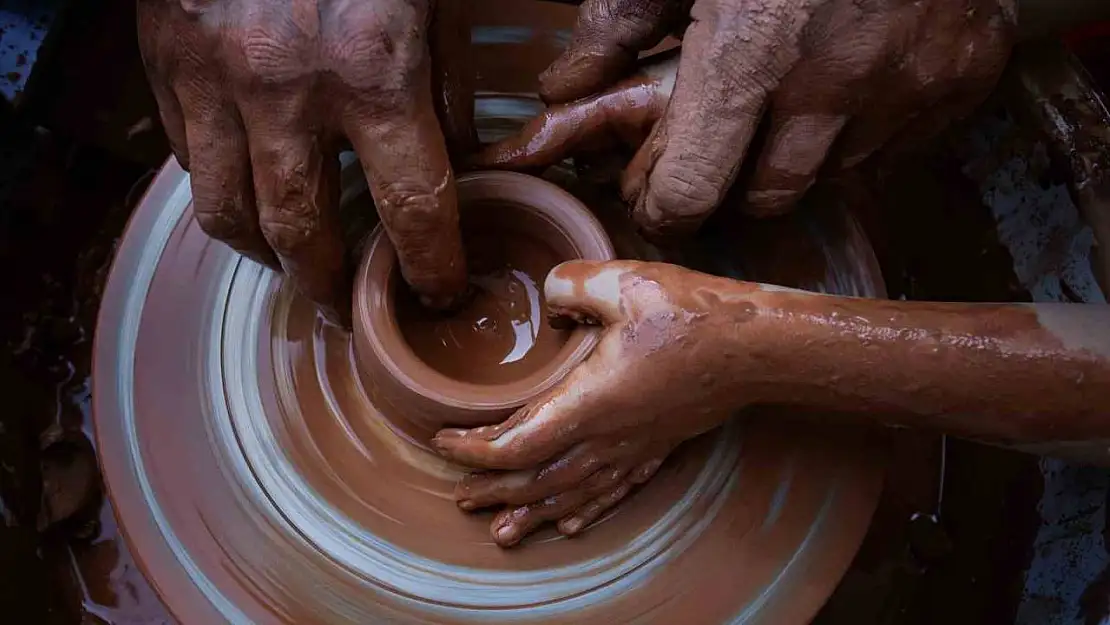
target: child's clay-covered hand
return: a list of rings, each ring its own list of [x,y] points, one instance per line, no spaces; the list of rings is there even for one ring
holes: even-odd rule
[[[338,225],[339,174],[338,151],[342,137],[349,139],[361,161],[382,220],[399,253],[404,278],[433,305],[446,305],[465,290],[466,272],[458,221],[454,180],[432,96],[433,71],[428,38],[433,0],[372,0],[344,3],[310,0],[138,0],[138,29],[142,54],[172,147],[181,165],[191,173],[195,216],[204,231],[253,259],[286,272],[303,292],[333,316],[349,316],[349,277]],[[449,130],[467,133],[470,128],[457,128],[450,116],[444,120]],[[455,97],[452,89],[443,89],[442,103]]]
[[[609,136],[629,137],[629,130],[660,119],[627,170],[622,185],[637,222],[651,234],[683,233],[698,227],[719,204],[744,165],[745,210],[756,215],[776,215],[793,207],[821,172],[851,167],[886,147],[912,145],[939,132],[954,119],[970,113],[994,87],[1009,55],[1015,23],[1015,0],[585,0],[571,46],[541,77],[541,95],[551,105],[563,105],[506,145],[513,149],[488,151],[484,157],[500,167],[529,167],[553,162],[568,152]],[[639,84],[653,77],[635,68],[639,53],[658,45],[669,32],[683,37],[672,98],[670,79],[658,79],[650,89]]]
[[[555,267],[544,285],[548,305],[556,314],[603,323],[602,338],[590,357],[549,393],[502,424],[467,430],[440,430],[433,442],[445,456],[468,466],[500,471],[470,475],[459,484],[456,495],[463,510],[506,505],[490,527],[494,540],[505,547],[516,543],[542,523],[556,521],[562,534],[575,534],[625,497],[634,486],[649,480],[669,452],[682,441],[719,426],[737,409],[761,398],[750,371],[758,365],[758,336],[772,333],[756,313],[759,301],[770,294],[757,285],[708,276],[673,265],[627,261],[597,262],[575,261]]]

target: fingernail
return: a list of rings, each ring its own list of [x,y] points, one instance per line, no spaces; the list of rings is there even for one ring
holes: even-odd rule
[[[463,510],[468,512],[474,510],[475,508],[474,502],[471,500],[462,500],[457,502],[458,507]]]
[[[566,534],[575,534],[579,532],[582,528],[583,524],[582,520],[575,518],[568,521],[563,524],[564,532]]]
[[[517,533],[513,525],[509,524],[497,529],[495,533],[495,542],[503,546],[510,546],[516,542]]]

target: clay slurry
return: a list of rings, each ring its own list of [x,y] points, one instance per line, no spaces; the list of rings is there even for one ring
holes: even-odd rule
[[[470,281],[471,294],[463,308],[453,313],[442,313],[422,307],[404,283],[397,281],[397,319],[403,336],[418,358],[441,373],[456,380],[478,384],[500,384],[524,378],[553,360],[569,337],[568,331],[553,329],[547,322],[546,305],[543,295],[543,282],[548,272],[562,260],[551,247],[532,234],[508,229],[495,223],[479,230],[464,223],[464,235],[471,272]]]

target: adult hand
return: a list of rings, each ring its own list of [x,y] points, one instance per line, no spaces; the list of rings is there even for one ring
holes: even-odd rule
[[[138,26],[141,51],[171,146],[181,165],[191,173],[195,217],[204,231],[253,259],[286,272],[302,292],[335,318],[349,317],[350,276],[338,223],[339,144],[346,136],[360,158],[384,227],[398,250],[403,276],[433,306],[446,306],[464,291],[466,279],[453,176],[433,101],[431,65],[427,32],[434,0],[378,0],[354,3],[327,3],[310,0],[138,0]],[[457,100],[448,88],[442,102]]]
[[[498,545],[511,546],[544,522],[557,521],[559,532],[570,535],[583,529],[653,475],[669,452],[682,441],[721,425],[737,408],[760,397],[751,373],[759,338],[769,322],[754,314],[764,294],[760,286],[705,275],[672,265],[626,261],[604,263],[577,261],[557,266],[546,279],[545,292],[551,312],[584,321],[596,321],[605,325],[599,344],[588,359],[546,395],[501,424],[468,430],[446,429],[437,434],[433,443],[444,456],[466,465],[500,472],[472,474],[459,483],[456,495],[463,510],[507,505],[494,520],[490,532]]]
[[[541,76],[541,94],[551,104],[565,104],[591,95],[596,97],[558,109],[553,120],[531,126],[515,142],[516,150],[503,151],[492,160],[501,167],[525,167],[548,163],[597,138],[597,134],[641,124],[647,116],[661,117],[627,170],[622,185],[636,220],[649,234],[683,233],[698,227],[719,204],[745,165],[745,209],[755,215],[774,215],[788,210],[800,199],[823,167],[835,170],[854,166],[887,145],[911,145],[942,130],[952,119],[969,114],[993,88],[1008,58],[1016,17],[1015,0],[873,0],[585,0],[570,48]],[[682,32],[682,50],[673,91],[659,76],[645,94],[642,84],[654,77],[634,70],[629,82],[614,85],[632,71],[639,53],[656,45],[670,32]],[[660,97],[670,98],[664,110],[658,112]],[[766,138],[752,142],[762,124]]]

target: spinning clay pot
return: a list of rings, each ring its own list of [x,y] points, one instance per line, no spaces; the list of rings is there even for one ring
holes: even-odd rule
[[[447,314],[424,309],[402,282],[393,246],[380,225],[370,236],[355,282],[353,329],[355,350],[362,378],[377,408],[399,429],[424,438],[446,424],[470,427],[498,422],[557,382],[586,357],[598,341],[598,329],[580,326],[572,330],[559,330],[548,325],[542,285],[547,272],[561,262],[574,259],[611,260],[616,256],[602,225],[576,198],[553,184],[534,177],[508,172],[477,172],[458,178],[460,215],[471,275],[471,293],[461,309]]]

